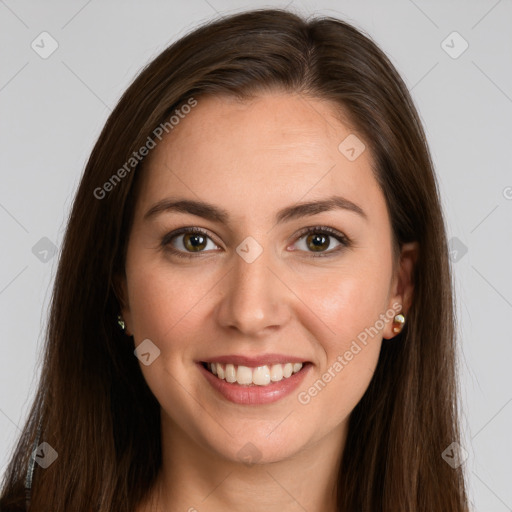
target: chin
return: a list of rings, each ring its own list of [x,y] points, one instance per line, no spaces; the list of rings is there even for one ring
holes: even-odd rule
[[[213,444],[209,443],[212,450],[216,452],[223,458],[231,462],[243,463],[249,466],[256,465],[270,464],[286,460],[294,457],[305,446],[296,437],[286,432],[281,432],[277,434],[274,432],[267,434],[260,431],[255,431],[254,435],[250,435],[250,429],[245,429],[244,435],[231,437],[227,436],[218,444]]]

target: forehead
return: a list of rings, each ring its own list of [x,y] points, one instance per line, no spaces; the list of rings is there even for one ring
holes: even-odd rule
[[[373,174],[370,150],[364,150],[354,161],[340,150],[340,144],[349,137],[356,137],[360,144],[355,150],[360,151],[364,142],[347,123],[340,120],[340,113],[334,104],[314,98],[288,93],[268,93],[247,101],[225,96],[198,97],[197,104],[152,151],[146,162],[139,202],[143,207],[170,194],[228,204],[242,211],[263,202],[269,205],[313,199],[339,193],[351,200],[366,203],[368,208],[383,206],[383,198]]]
[[[350,132],[350,128],[336,119],[337,111],[334,104],[302,95],[286,93],[268,93],[249,100],[242,100],[227,96],[210,96],[198,99],[198,105],[185,118],[168,137],[167,146],[170,150],[179,148],[183,143],[194,146],[197,151],[192,155],[175,155],[198,160],[209,159],[215,161],[225,155],[243,153],[251,158],[279,157],[281,163],[295,162],[299,159],[304,163],[315,163],[320,153],[335,152],[342,137]],[[212,146],[219,149],[212,154]],[[161,151],[157,150],[155,155],[157,159]]]

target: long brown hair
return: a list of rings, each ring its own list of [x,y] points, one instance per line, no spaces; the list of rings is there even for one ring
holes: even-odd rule
[[[53,292],[41,376],[35,400],[4,477],[0,508],[25,511],[25,480],[34,446],[45,441],[58,452],[58,459],[46,469],[34,465],[30,509],[36,512],[100,511],[132,512],[151,487],[161,463],[160,407],[144,380],[131,344],[115,323],[120,304],[116,297],[115,276],[124,273],[124,259],[143,162],[125,165],[180,106],[205,94],[226,94],[245,99],[265,90],[277,89],[330,101],[348,118],[371,150],[375,165],[374,171],[387,202],[396,245],[417,240],[420,250],[414,274],[415,294],[404,330],[395,339],[383,342],[379,362],[368,390],[352,412],[338,482],[339,511],[348,512],[444,511],[459,512],[468,510],[463,467],[453,468],[443,460],[442,453],[451,443],[460,441],[452,286],[444,222],[433,167],[421,123],[406,87],[386,55],[366,36],[346,22],[327,17],[305,19],[286,10],[262,9],[237,14],[207,23],[171,45],[144,69],[127,90],[109,118],[91,154],[79,186],[68,223]]]

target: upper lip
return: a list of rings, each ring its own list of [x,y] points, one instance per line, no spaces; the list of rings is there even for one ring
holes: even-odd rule
[[[281,354],[265,354],[258,356],[250,357],[252,356],[238,355],[232,354],[234,355],[223,355],[206,359],[201,361],[205,363],[215,363],[230,364],[254,367],[276,364],[297,363],[303,363],[308,362],[303,358]]]

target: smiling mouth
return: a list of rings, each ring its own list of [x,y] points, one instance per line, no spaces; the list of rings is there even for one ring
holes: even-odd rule
[[[227,382],[244,386],[268,386],[286,379],[299,372],[309,363],[291,363],[267,365],[256,367],[250,367],[241,365],[201,362],[203,367],[218,378]]]

